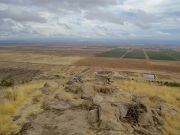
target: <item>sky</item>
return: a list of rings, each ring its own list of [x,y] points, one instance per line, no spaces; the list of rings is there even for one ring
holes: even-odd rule
[[[155,40],[165,40],[180,41],[180,0],[0,0],[0,40],[21,39],[39,39],[37,38],[52,39],[54,38],[59,39],[63,38],[90,39],[109,39],[140,40],[152,39]]]

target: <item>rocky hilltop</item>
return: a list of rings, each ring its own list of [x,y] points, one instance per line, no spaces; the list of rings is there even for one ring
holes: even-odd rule
[[[26,123],[22,127],[20,131],[17,135],[35,135],[39,134],[46,135],[159,135],[163,134],[162,132],[162,128],[165,121],[162,116],[162,111],[168,111],[168,106],[165,101],[158,97],[153,97],[133,95],[125,90],[119,89],[113,85],[113,82],[116,81],[117,76],[111,71],[98,71],[90,78],[83,75],[71,75],[65,83],[59,82],[46,82],[41,90],[44,96],[34,98],[34,102],[38,102],[42,101],[42,105],[43,111],[37,114],[31,115]],[[53,88],[57,89],[55,91],[49,90]]]

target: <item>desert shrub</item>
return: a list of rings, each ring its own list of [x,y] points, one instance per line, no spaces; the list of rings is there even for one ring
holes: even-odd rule
[[[14,80],[12,79],[3,79],[2,81],[1,79],[0,86],[9,87],[14,85]]]
[[[164,85],[172,87],[180,87],[180,83],[174,82],[165,82]]]

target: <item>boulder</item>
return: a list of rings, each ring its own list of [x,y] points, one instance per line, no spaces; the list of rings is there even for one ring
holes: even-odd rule
[[[144,126],[154,126],[153,115],[150,109],[147,109],[149,110],[145,113],[142,113],[139,117],[138,121],[139,125],[143,127]]]
[[[128,110],[128,104],[123,102],[121,102],[113,104],[118,107],[117,108],[119,109],[119,117],[121,120],[125,118],[127,114]]]
[[[82,86],[82,90],[81,97],[83,99],[91,99],[93,96],[94,98],[95,92],[92,85],[88,84],[86,84]]]
[[[56,82],[46,82],[44,85],[45,88],[50,88],[50,87],[54,88],[58,88],[59,86],[60,85]]]
[[[82,88],[81,85],[76,84],[76,86],[74,83],[73,85],[69,85],[65,87],[65,91],[67,92],[71,92],[75,94],[78,94],[82,92]]]
[[[137,134],[148,135],[155,135],[155,133],[151,132],[146,129],[142,127],[139,127],[135,126],[134,128],[135,132],[139,133]]]
[[[92,109],[94,110],[90,110],[88,113],[88,116],[87,117],[88,121],[91,125],[98,122],[99,118],[98,114],[99,116],[98,111],[98,109]]]
[[[118,123],[118,116],[117,118],[118,110],[114,107],[112,107],[110,103],[101,103],[99,107],[99,128],[105,130],[114,130],[119,131],[117,130],[121,131],[125,130],[125,129],[119,121]]]
[[[117,88],[115,88],[111,86],[95,85],[94,88],[95,91],[99,93],[110,94],[112,94],[115,90]]]
[[[98,94],[96,94],[93,99],[93,103],[97,105],[99,105],[104,101],[102,96],[101,96]]]
[[[95,104],[91,101],[93,100],[83,100],[82,105],[81,106],[83,110],[90,110],[95,109],[96,105],[93,105]]]
[[[73,76],[72,78],[71,76],[67,82],[68,85],[72,85],[75,81],[77,83],[82,83],[83,82],[81,76]]]

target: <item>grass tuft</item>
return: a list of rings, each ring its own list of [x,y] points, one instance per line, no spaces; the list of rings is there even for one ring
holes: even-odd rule
[[[13,121],[11,117],[9,116],[5,116],[0,114],[0,119],[1,117],[0,122],[0,135],[5,135],[9,134],[10,131],[16,131],[18,128],[14,122],[13,124]]]
[[[37,82],[31,82],[27,84],[20,85],[12,88],[9,88],[2,90],[2,94],[0,98],[4,100],[0,101],[0,135],[7,135],[11,133],[12,132],[16,132],[18,129],[18,125],[17,127],[15,123],[13,120],[13,116],[17,113],[19,108],[25,104],[31,102],[32,97],[37,95],[38,94],[40,93],[36,92],[37,90],[38,89],[42,87],[43,82],[35,81]]]

